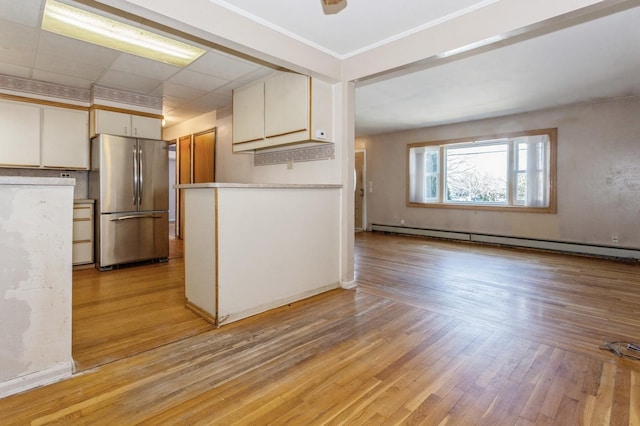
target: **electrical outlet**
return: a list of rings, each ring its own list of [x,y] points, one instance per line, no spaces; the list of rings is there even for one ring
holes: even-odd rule
[[[400,220],[400,225],[403,226],[405,226],[405,220],[403,219]]]
[[[618,244],[619,242],[619,236],[617,235],[612,235],[612,239],[611,240],[613,244]]]
[[[70,178],[71,176],[69,172],[61,172],[60,175],[61,178]]]

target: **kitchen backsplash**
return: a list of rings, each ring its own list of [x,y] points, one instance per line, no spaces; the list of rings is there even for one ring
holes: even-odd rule
[[[88,171],[64,171],[56,170],[34,169],[4,168],[0,168],[0,176],[19,176],[42,177],[61,177],[61,173],[68,173],[70,178],[74,178],[76,180],[74,190],[74,199],[86,199],[88,196]]]

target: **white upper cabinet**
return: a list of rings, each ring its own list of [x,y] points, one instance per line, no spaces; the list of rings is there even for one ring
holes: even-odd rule
[[[40,121],[41,107],[36,105],[25,104],[18,102],[4,101],[0,101],[0,165],[4,166],[25,167],[38,167],[40,164]]]
[[[118,112],[98,109],[93,109],[91,117],[91,138],[97,134],[107,134],[154,139],[160,139],[162,131],[161,119]]]
[[[43,167],[74,169],[88,169],[88,111],[44,107],[43,112],[41,162]]]
[[[33,167],[56,168],[75,170],[83,170],[88,168],[88,111],[46,106],[21,102],[6,101],[2,100],[0,106],[0,165],[12,167]]]
[[[136,137],[154,139],[161,139],[162,135],[162,120],[157,118],[135,115],[131,115],[131,120],[132,136]]]
[[[265,106],[264,110],[265,134],[266,138],[281,136],[297,132],[307,132],[310,123],[309,114],[309,78],[303,75],[288,73],[278,73],[265,80]]]
[[[245,151],[308,142],[333,142],[333,94],[331,85],[303,75],[287,72],[278,72],[234,91],[233,106],[233,152]]]
[[[233,131],[232,133],[233,143],[239,143],[255,141],[264,139],[265,133],[265,103],[264,98],[265,94],[263,81],[259,81],[234,90],[233,97]]]

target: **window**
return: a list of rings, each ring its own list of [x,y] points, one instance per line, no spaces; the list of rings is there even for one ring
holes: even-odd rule
[[[512,210],[550,213],[555,212],[555,176],[556,128],[495,136],[410,144],[408,148],[408,205],[426,207],[469,208],[495,210]]]

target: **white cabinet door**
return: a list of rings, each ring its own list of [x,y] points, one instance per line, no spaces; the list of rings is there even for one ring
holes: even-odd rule
[[[303,75],[291,73],[279,73],[265,80],[265,134],[266,138],[280,136],[307,130],[309,125],[309,108],[310,104],[309,87],[309,78]]]
[[[112,111],[102,110],[94,110],[94,128],[92,134],[92,136],[96,134],[108,134],[124,136],[131,136],[131,115]]]
[[[162,133],[162,128],[161,119],[150,117],[141,116],[135,115],[131,115],[131,122],[132,136],[142,138],[157,139],[161,139]]]
[[[153,139],[161,139],[162,130],[161,119],[118,112],[105,110],[93,110],[93,120],[91,132],[92,137],[98,134],[109,134],[121,136],[128,136]]]
[[[41,148],[42,156],[42,166],[72,169],[88,169],[88,113],[84,111],[45,107],[43,111],[42,142]]]
[[[264,115],[265,111],[264,96],[264,81],[260,81],[234,90],[233,97],[233,143],[240,143],[264,139]]]
[[[0,165],[19,166],[34,166],[36,167],[40,165],[40,124],[41,108],[37,106],[28,105],[15,102],[5,101],[0,101]]]

